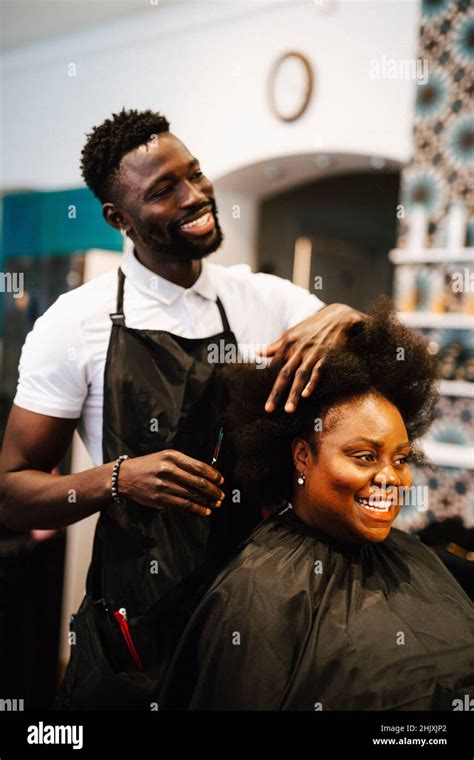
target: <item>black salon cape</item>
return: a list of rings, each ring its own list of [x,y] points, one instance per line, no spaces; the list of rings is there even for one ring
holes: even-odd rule
[[[160,696],[160,709],[223,710],[453,710],[453,699],[474,696],[474,606],[435,554],[417,539],[394,528],[383,543],[365,543],[356,547],[342,546],[312,531],[289,507],[260,525],[209,589],[196,610],[180,642]]]

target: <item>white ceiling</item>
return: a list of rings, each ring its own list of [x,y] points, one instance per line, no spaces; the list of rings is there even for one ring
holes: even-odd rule
[[[0,45],[3,52],[10,51],[37,41],[58,37],[88,27],[104,23],[129,14],[145,10],[150,4],[150,0],[0,0]],[[159,0],[160,4],[168,0]]]

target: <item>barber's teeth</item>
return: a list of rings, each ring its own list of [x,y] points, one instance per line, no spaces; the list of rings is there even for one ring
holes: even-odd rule
[[[204,226],[205,225],[209,222],[210,212],[209,212],[195,220],[189,223],[181,225],[182,228],[185,229],[200,227]]]

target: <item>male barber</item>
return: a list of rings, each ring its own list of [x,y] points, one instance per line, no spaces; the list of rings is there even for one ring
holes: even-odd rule
[[[65,527],[100,510],[84,601],[71,623],[74,645],[58,703],[58,708],[149,708],[204,578],[237,531],[236,510],[245,511],[226,491],[220,460],[210,466],[220,432],[223,392],[209,358],[211,346],[268,345],[266,355],[286,359],[265,406],[270,414],[286,395],[285,409],[291,414],[301,395],[308,395],[316,385],[324,349],[343,343],[347,328],[364,317],[341,303],[327,306],[305,290],[275,276],[205,262],[207,256],[218,249],[223,239],[211,184],[202,171],[198,161],[169,129],[169,122],[159,113],[122,110],[92,130],[83,150],[81,168],[86,183],[102,203],[104,219],[131,239],[134,250],[120,267],[60,297],[35,324],[22,349],[18,387],[5,436],[2,463],[3,520],[12,528],[22,530]],[[76,426],[90,454],[95,467],[84,472],[59,477],[50,473],[66,452]]]

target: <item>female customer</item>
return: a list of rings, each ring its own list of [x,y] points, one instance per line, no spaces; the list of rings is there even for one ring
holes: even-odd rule
[[[415,538],[391,527],[403,505],[414,493],[409,462],[418,457],[413,442],[428,429],[434,413],[436,368],[422,338],[397,322],[386,299],[379,300],[364,327],[356,327],[346,348],[329,352],[314,394],[300,402],[294,414],[265,414],[263,406],[279,367],[273,365],[264,370],[243,366],[226,369],[230,397],[225,430],[233,445],[236,475],[241,484],[242,509],[255,502],[275,510],[248,538],[202,599],[181,640],[162,692],[160,707],[167,709],[290,710],[452,710],[465,695],[474,696],[474,609],[468,597],[434,553]]]

